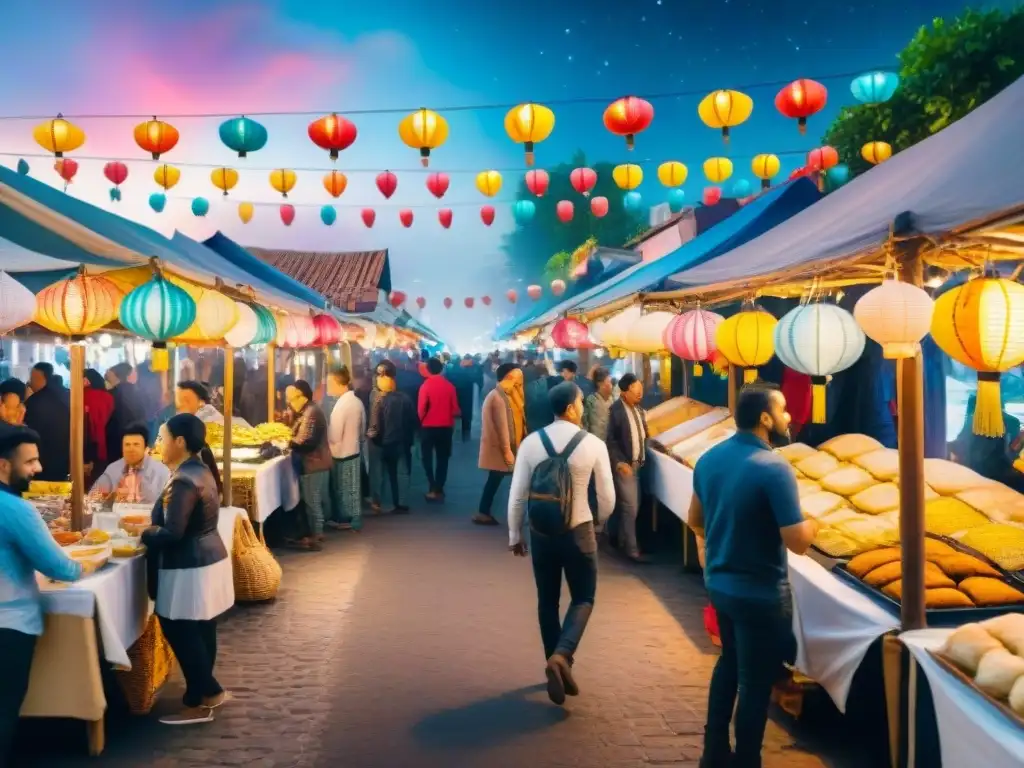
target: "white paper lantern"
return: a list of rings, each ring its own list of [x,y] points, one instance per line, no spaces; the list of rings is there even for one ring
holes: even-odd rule
[[[36,299],[33,293],[4,271],[0,270],[0,335],[5,334],[32,321],[36,308]]]
[[[867,336],[881,345],[884,357],[888,359],[910,358],[916,355],[921,340],[929,333],[934,309],[934,302],[927,292],[911,284],[894,280],[886,280],[864,295],[855,305],[853,315]]]
[[[243,348],[249,345],[258,334],[258,319],[254,311],[245,302],[235,302],[238,320],[224,335],[224,341],[230,346],[236,348]]]
[[[851,313],[835,304],[815,303],[796,307],[780,319],[775,328],[774,335],[775,353],[786,366],[795,371],[810,376],[812,383],[812,423],[823,424],[826,420],[826,408],[825,389],[828,376],[844,370],[853,365],[862,355],[866,341],[864,333]]]
[[[601,343],[606,346],[623,347],[628,329],[641,318],[641,310],[639,306],[631,306],[605,322],[601,330]]]
[[[667,351],[664,342],[664,332],[668,325],[675,317],[673,313],[657,311],[642,315],[631,325],[626,334],[624,342],[621,346],[628,351],[646,354],[661,354]]]

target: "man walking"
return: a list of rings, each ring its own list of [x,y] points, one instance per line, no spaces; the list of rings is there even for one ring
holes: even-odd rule
[[[760,768],[762,745],[773,685],[784,675],[783,663],[792,663],[796,653],[791,600],[787,574],[786,550],[803,555],[819,529],[816,521],[803,519],[794,471],[771,447],[789,442],[789,419],[784,395],[775,386],[759,384],[746,387],[738,394],[735,417],[737,434],[706,452],[696,464],[688,523],[705,549],[705,583],[718,618],[722,649],[711,679],[702,768]],[[730,755],[730,726],[735,705],[735,756]]]
[[[461,413],[455,386],[443,374],[444,367],[438,358],[431,358],[426,362],[427,377],[420,387],[418,397],[418,414],[421,426],[421,447],[423,464],[428,483],[427,502],[440,503],[444,501],[444,488],[447,477],[449,460],[451,455],[455,420]]]
[[[566,381],[552,388],[549,395],[556,422],[524,439],[515,462],[508,512],[510,550],[517,556],[525,556],[529,550],[521,535],[525,515],[529,515],[532,562],[538,597],[538,617],[546,660],[547,693],[552,702],[561,706],[567,695],[578,696],[579,690],[572,673],[573,659],[593,609],[597,578],[595,526],[600,526],[614,507],[614,488],[607,450],[600,440],[579,428],[583,413],[583,394],[575,384]],[[572,599],[563,623],[560,619],[559,608],[563,571]],[[590,509],[587,490],[592,475],[596,481],[597,511]]]
[[[334,529],[351,529],[358,532],[362,527],[361,451],[366,429],[366,414],[362,403],[351,387],[351,377],[347,367],[341,366],[331,371],[327,381],[328,394],[335,399],[328,426],[328,440],[332,457],[331,483],[332,515],[326,525]]]
[[[415,437],[417,422],[415,406],[405,393],[397,390],[394,364],[384,360],[378,367],[377,395],[373,402],[366,437],[377,449],[382,472],[386,474],[389,481],[393,506],[392,513],[404,514],[409,512],[408,495],[411,467],[411,450]],[[372,488],[374,509],[381,510],[381,490],[379,486]]]
[[[318,551],[322,548],[324,520],[332,518],[330,487],[331,453],[328,441],[328,425],[324,412],[312,401],[312,390],[307,381],[299,380],[287,387],[285,395],[288,407],[294,413],[293,435],[289,446],[292,451],[292,460],[299,476],[300,495],[305,511],[305,518],[300,521],[301,536],[291,544],[302,550]]]
[[[634,374],[626,373],[619,382],[620,399],[609,408],[606,442],[610,460],[614,471],[616,502],[616,511],[613,521],[618,544],[628,559],[636,563],[644,563],[648,560],[640,551],[637,540],[636,525],[640,500],[639,472],[645,461],[648,430],[645,416],[640,404],[643,397],[643,386]]]

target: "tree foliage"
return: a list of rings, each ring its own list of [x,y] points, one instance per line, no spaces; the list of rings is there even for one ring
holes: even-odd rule
[[[862,172],[871,166],[860,155],[861,146],[870,141],[885,141],[891,145],[894,153],[907,148],[954,122],[998,93],[1024,74],[1024,5],[1011,10],[981,11],[970,9],[951,21],[938,18],[920,29],[899,56],[900,85],[893,97],[885,104],[845,107],[826,132],[822,142],[835,148],[854,174]]]
[[[577,151],[570,162],[547,168],[550,178],[549,189],[542,198],[537,198],[526,188],[525,173],[519,182],[516,199],[529,199],[536,203],[536,214],[532,221],[518,225],[505,239],[503,246],[510,273],[531,282],[539,280],[542,275],[549,278],[564,277],[569,255],[590,237],[595,237],[601,246],[620,247],[640,230],[644,224],[642,215],[624,210],[623,204],[624,192],[615,185],[612,178],[613,162],[589,163],[583,151]],[[598,181],[590,197],[605,196],[609,201],[609,211],[604,218],[596,218],[589,211],[589,201],[573,189],[569,177],[573,169],[589,165],[597,173]],[[564,199],[573,202],[576,212],[571,222],[562,223],[554,211],[557,202]]]

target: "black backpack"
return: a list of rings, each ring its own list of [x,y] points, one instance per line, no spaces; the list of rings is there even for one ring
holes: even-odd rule
[[[545,430],[540,430],[538,434],[549,456],[533,470],[527,504],[527,512],[531,530],[546,536],[554,536],[570,531],[573,502],[573,487],[568,459],[587,434],[582,428],[569,442],[561,453],[556,452]]]

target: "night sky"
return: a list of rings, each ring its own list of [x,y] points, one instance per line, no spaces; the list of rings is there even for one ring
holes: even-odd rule
[[[4,8],[7,61],[18,61],[17,75],[0,81],[0,115],[144,115],[348,111],[429,107],[443,112],[452,128],[448,143],[434,153],[430,169],[451,173],[451,188],[440,204],[427,193],[416,153],[399,142],[396,126],[402,114],[353,114],[360,138],[335,166],[308,140],[304,128],[315,115],[259,118],[271,131],[268,148],[242,162],[217,141],[218,118],[167,118],[182,131],[182,142],[165,161],[179,164],[183,178],[160,217],[147,208],[153,165],[130,139],[135,119],[76,118],[89,135],[71,193],[110,209],[100,157],[124,159],[131,171],[118,212],[169,234],[175,227],[199,238],[219,229],[245,245],[318,250],[390,249],[395,286],[429,301],[424,318],[455,343],[469,344],[510,313],[504,300],[489,310],[440,309],[443,296],[500,295],[509,285],[499,248],[523,165],[521,148],[508,140],[501,125],[508,105],[524,101],[547,103],[556,111],[556,128],[550,140],[538,146],[538,167],[565,162],[578,147],[593,161],[638,162],[648,175],[640,190],[649,205],[665,199],[653,171],[665,159],[688,164],[687,199],[697,200],[705,183],[699,166],[708,156],[728,154],[736,164],[735,178],[750,178],[750,157],[765,151],[781,155],[785,177],[817,143],[839,108],[852,102],[847,74],[896,65],[896,55],[922,24],[963,11],[963,0],[826,2],[699,0],[523,0],[513,3],[401,0],[373,3],[312,2],[305,0],[242,3],[181,0],[152,10],[121,0],[104,4],[102,12],[67,0],[50,0],[45,14],[27,0],[6,0]],[[717,87],[743,90],[755,100],[753,117],[734,131],[729,148],[696,117],[697,102]],[[772,105],[779,82],[812,77],[829,87],[829,107],[811,120],[806,137]],[[606,104],[627,93],[648,97],[655,107],[655,120],[631,154],[600,122]],[[25,155],[38,179],[60,182],[30,137],[34,121],[0,120],[0,163],[12,166]],[[266,174],[271,167],[302,168],[292,200],[300,210],[292,228],[281,225]],[[486,168],[501,169],[505,177],[494,227],[483,228],[476,210],[486,202],[473,186],[475,173]],[[226,203],[210,185],[209,168],[189,164],[223,164],[238,168],[243,178]],[[349,188],[339,201],[330,199],[319,180],[332,166],[349,174]],[[374,175],[387,167],[399,176],[399,192],[386,203],[373,186]],[[190,216],[189,199],[205,195],[214,207],[205,221]],[[329,229],[319,222],[318,206],[332,201],[338,205],[338,223]],[[239,222],[235,206],[244,199],[257,204],[257,216],[247,227]],[[377,208],[378,224],[367,231],[357,217],[364,205]],[[407,231],[397,223],[397,207],[413,207],[417,222]],[[449,231],[436,224],[436,209],[453,207],[456,220]],[[497,108],[444,112],[442,108],[465,104]]]

